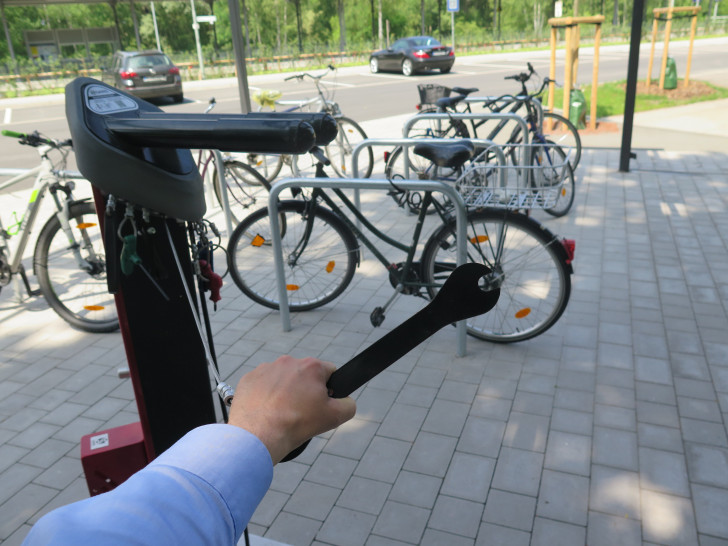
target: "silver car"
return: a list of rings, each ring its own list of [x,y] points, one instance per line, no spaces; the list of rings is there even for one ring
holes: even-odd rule
[[[179,68],[173,64],[169,57],[160,51],[151,50],[149,51],[118,51],[113,55],[110,67],[104,69],[102,79],[107,83],[143,99],[170,96],[174,102],[181,102],[183,98],[182,84]]]

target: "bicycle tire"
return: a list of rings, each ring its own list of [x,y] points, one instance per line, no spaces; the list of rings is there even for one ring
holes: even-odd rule
[[[566,260],[566,253],[560,241],[546,228],[531,218],[516,212],[491,209],[483,209],[468,213],[468,261],[486,264],[493,272],[490,281],[500,286],[500,298],[495,307],[487,313],[467,320],[467,330],[469,334],[484,340],[501,343],[517,342],[532,338],[548,330],[560,318],[568,303],[571,285],[570,275],[571,269]],[[437,293],[437,285],[441,285],[456,266],[456,253],[455,220],[439,227],[426,243],[422,259],[423,275],[431,298]],[[499,255],[496,249],[500,244],[503,248]],[[482,287],[487,288],[484,276]]]
[[[257,171],[245,163],[237,160],[224,159],[225,178],[228,192],[228,202],[232,221],[237,224],[244,216],[246,211],[256,206],[266,206],[271,186],[269,182]],[[213,184],[216,197],[221,207],[223,206],[217,167],[213,173]]]
[[[337,120],[337,134],[334,140],[325,146],[325,155],[331,162],[331,166],[339,177],[349,177],[353,176],[352,152],[359,143],[368,138],[363,129],[352,119],[340,116]],[[359,178],[369,178],[373,169],[374,159],[372,147],[368,147],[359,154]],[[365,157],[366,165],[361,161]]]
[[[57,215],[52,216],[43,227],[39,235],[34,252],[34,268],[42,294],[53,310],[68,323],[81,330],[93,333],[113,332],[119,328],[117,312],[113,295],[109,294],[106,281],[106,265],[102,234],[94,206],[91,202],[75,202],[69,206],[69,223],[77,239],[82,257],[91,265],[92,271],[87,271],[79,267]],[[96,260],[91,260],[88,252],[92,247]]]
[[[566,160],[566,155],[561,147],[547,140],[547,146],[540,147],[534,144],[532,161],[534,165],[540,165],[538,171],[539,175],[537,181],[534,171],[531,181],[534,186],[545,186],[562,183],[558,198],[554,207],[543,209],[549,214],[555,217],[561,217],[567,214],[572,207],[575,196],[575,178],[570,164]]]
[[[331,210],[319,206],[312,212],[308,211],[310,203],[290,200],[279,204],[280,215],[285,217],[286,227],[281,240],[285,265],[289,310],[294,311],[305,311],[325,305],[340,295],[351,282],[359,259],[359,246],[355,236],[342,220]],[[228,264],[233,280],[243,293],[257,303],[273,309],[279,309],[279,295],[271,236],[272,232],[267,209],[259,209],[243,220],[234,230],[228,246]],[[312,232],[301,256],[293,263],[293,256],[301,241],[307,221],[312,216],[313,225]]]
[[[552,120],[552,126],[548,133],[544,133],[544,136],[550,141],[561,147],[569,150],[569,162],[574,172],[580,162],[582,151],[582,145],[580,136],[578,130],[571,121],[559,114],[552,112],[544,112],[544,117],[542,127],[544,131],[548,126],[547,119]]]

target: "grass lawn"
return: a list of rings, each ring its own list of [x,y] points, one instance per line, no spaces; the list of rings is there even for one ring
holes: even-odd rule
[[[648,90],[644,81],[638,81],[635,103],[635,111],[638,112],[724,98],[728,98],[728,89],[700,81],[691,80],[688,89],[684,87],[683,80],[679,80],[676,90],[660,90],[658,86],[659,82],[655,79]],[[625,91],[626,83],[622,81],[602,84],[598,87],[597,110],[597,117],[600,118],[624,114]],[[563,89],[555,89],[554,104],[555,108],[560,109],[563,102]],[[582,88],[587,104],[586,112],[589,113],[589,103],[591,99],[591,84]],[[547,104],[548,99],[545,95],[543,104]]]

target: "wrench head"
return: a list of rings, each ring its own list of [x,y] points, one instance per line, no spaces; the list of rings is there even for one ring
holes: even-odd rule
[[[453,270],[430,304],[433,310],[447,322],[455,322],[483,314],[491,310],[498,301],[500,292],[498,288],[487,291],[480,288],[480,279],[491,272],[490,268],[482,264],[468,263],[460,266]]]

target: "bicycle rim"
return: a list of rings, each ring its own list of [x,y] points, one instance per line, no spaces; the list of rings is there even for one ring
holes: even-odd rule
[[[342,117],[337,119],[337,137],[325,147],[327,157],[331,162],[332,168],[341,177],[353,177],[353,151],[359,143],[368,137],[358,124],[347,118]],[[371,174],[373,167],[373,153],[372,148],[368,147],[359,154],[358,161],[358,178],[368,178]]]
[[[234,160],[228,160],[224,162],[225,172],[225,179],[228,191],[228,202],[232,219],[237,223],[250,211],[266,205],[270,188],[269,182],[255,170],[244,163]],[[217,177],[217,169],[214,174],[214,186],[216,195],[221,206],[222,204]]]
[[[544,117],[542,125],[544,134],[549,141],[554,143],[566,151],[573,171],[575,171],[580,161],[582,148],[581,140],[577,129],[569,120],[558,114],[551,112],[544,112]],[[549,123],[551,123],[551,128],[549,129]]]
[[[264,154],[250,153],[245,155],[245,159],[244,164],[253,169],[270,183],[276,179],[282,169],[283,161],[283,156],[278,154]]]
[[[467,333],[484,340],[505,343],[525,340],[543,333],[557,321],[566,307],[570,293],[570,275],[557,239],[537,222],[521,214],[506,211],[484,210],[468,214],[468,262],[485,263],[493,272],[481,281],[484,289],[499,285],[501,294],[498,303],[490,312],[467,320]],[[423,271],[428,283],[441,285],[456,265],[455,223],[442,226],[428,241],[423,256]],[[431,297],[437,292],[437,288],[429,288]]]
[[[54,215],[44,226],[39,236],[34,255],[34,266],[41,290],[46,300],[56,313],[73,326],[85,331],[97,333],[118,330],[118,320],[114,297],[108,293],[106,281],[106,263],[101,231],[93,204],[89,203],[77,203],[70,206],[69,222],[82,258],[86,261],[90,270],[81,269],[69,245],[69,240],[61,228],[58,218]]]
[[[544,146],[534,144],[532,149],[533,155],[532,159],[533,165],[540,167],[533,171],[532,184],[536,187],[551,187],[561,184],[555,206],[543,210],[555,217],[561,217],[568,213],[573,204],[575,193],[575,181],[573,171],[570,164],[566,160],[566,155],[560,147],[547,140]]]
[[[281,238],[289,308],[294,311],[302,311],[312,309],[328,303],[341,294],[351,281],[357,263],[358,245],[353,235],[335,214],[327,209],[317,208],[314,214],[312,230],[304,247],[300,246],[306,231],[308,214],[303,214],[307,203],[288,201],[279,206],[280,215],[285,217],[286,226]],[[229,266],[234,282],[248,297],[265,306],[279,309],[279,297],[272,241],[272,231],[267,209],[260,209],[242,221],[231,237],[228,249]]]

